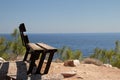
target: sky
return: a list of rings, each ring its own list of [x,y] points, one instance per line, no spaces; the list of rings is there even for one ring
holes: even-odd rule
[[[24,23],[26,27],[27,31],[27,32],[32,33],[113,33],[120,32],[120,0],[0,0],[0,33],[12,33],[14,29],[19,27],[19,24]]]

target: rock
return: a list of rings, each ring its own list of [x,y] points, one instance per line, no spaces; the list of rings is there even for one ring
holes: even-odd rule
[[[82,63],[87,64],[93,64],[98,66],[102,66],[103,64],[101,61],[93,58],[85,58],[82,62]]]
[[[64,62],[64,66],[69,66],[74,67],[73,61],[72,60],[68,60]]]
[[[75,66],[79,66],[80,64],[79,60],[73,60],[73,62]]]
[[[111,67],[114,69],[118,69],[119,71],[119,68],[115,67]]]
[[[71,77],[77,74],[76,73],[75,71],[70,71],[68,72],[63,72],[61,73],[64,77],[65,78]]]
[[[43,75],[41,78],[41,80],[63,80],[64,78],[65,77],[61,74],[45,74],[47,75]],[[39,79],[34,79],[37,80]]]
[[[64,62],[64,66],[68,66],[73,67],[81,65],[80,64],[79,60],[68,60]]]
[[[0,65],[4,62],[6,61],[1,57],[0,58]]]
[[[108,64],[103,64],[103,66],[110,68],[112,68],[112,65]]]
[[[79,76],[76,78],[81,79],[85,79],[83,77]]]
[[[0,58],[0,62],[5,62],[5,61],[1,56]]]

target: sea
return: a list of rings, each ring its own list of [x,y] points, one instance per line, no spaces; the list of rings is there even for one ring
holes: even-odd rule
[[[94,49],[97,48],[105,49],[107,50],[111,49],[115,49],[115,42],[118,40],[120,40],[120,33],[51,33],[53,34],[49,33],[51,34],[47,33],[43,34],[42,33],[38,34],[32,34],[28,33],[28,35],[30,42],[36,43],[38,42],[42,42],[52,46],[58,49],[64,48],[62,47],[65,46],[71,48],[73,50],[80,50],[82,53],[84,57],[86,57],[94,53]],[[0,37],[6,37],[6,39],[9,39],[7,40],[12,39],[11,38],[10,34],[0,34]]]

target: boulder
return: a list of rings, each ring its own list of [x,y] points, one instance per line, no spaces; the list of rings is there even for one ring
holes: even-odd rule
[[[65,78],[71,77],[77,74],[76,73],[75,71],[70,71],[68,72],[63,72],[61,73],[64,77]]]
[[[64,78],[65,77],[61,74],[48,74],[41,76],[41,79],[39,80],[63,80]],[[34,79],[37,80],[39,79]]]
[[[68,60],[64,62],[64,66],[68,66],[73,67],[81,65],[80,64],[79,60]]]

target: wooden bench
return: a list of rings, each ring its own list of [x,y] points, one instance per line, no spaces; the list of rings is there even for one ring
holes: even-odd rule
[[[27,73],[28,74],[32,73],[33,67],[37,65],[35,63],[36,61],[36,60],[40,59],[39,62],[39,64],[38,65],[35,73],[38,74],[47,74],[49,70],[52,60],[53,57],[55,52],[57,51],[57,49],[44,43],[30,43],[27,35],[23,33],[27,31],[26,30],[24,23],[22,23],[21,25],[20,23],[19,29],[23,45],[24,47],[25,45],[26,51],[23,61],[27,61],[28,55],[29,53],[31,55],[29,61],[30,61],[30,65],[28,70]],[[41,73],[41,69],[46,56],[46,54],[48,54],[49,52],[49,55],[46,66],[43,73]]]

